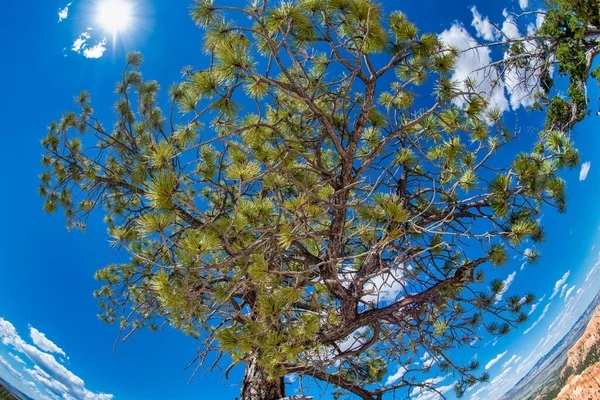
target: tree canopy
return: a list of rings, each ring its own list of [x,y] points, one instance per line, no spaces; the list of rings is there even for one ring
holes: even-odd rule
[[[204,49],[211,62],[207,69],[184,68],[184,79],[169,88],[170,106],[161,107],[159,83],[141,77],[142,55],[128,53],[122,79],[116,86],[115,120],[107,125],[96,118],[87,91],[75,98],[81,110],[64,114],[58,122],[51,123],[43,144],[46,151],[40,191],[49,213],[64,209],[69,228],[84,228],[91,211],[103,212],[113,244],[131,254],[128,262],[110,265],[96,273],[104,285],[97,293],[105,321],[120,324],[124,339],[144,326],[153,330],[166,323],[202,341],[196,359],[200,367],[211,353],[246,367],[240,395],[244,399],[273,399],[285,396],[284,376],[293,374],[334,385],[339,394],[352,393],[364,399],[378,399],[389,393],[408,396],[420,388],[435,389],[429,375],[433,364],[456,377],[455,390],[458,395],[488,375],[478,372],[478,362],[453,359],[451,350],[472,345],[482,330],[500,336],[527,319],[521,308],[534,300],[534,296],[504,296],[503,281],[486,279],[486,271],[506,263],[511,252],[536,260],[538,254],[524,251],[523,242],[544,240],[539,218],[541,207],[547,204],[565,212],[566,187],[558,172],[579,163],[566,125],[551,121],[527,150],[513,154],[506,146],[519,136],[504,125],[501,113],[488,107],[488,99],[469,84],[464,89],[450,78],[459,53],[444,46],[435,34],[422,33],[399,10],[385,15],[377,2],[365,0],[301,0],[281,3],[256,1],[243,8],[218,5],[209,0],[196,0],[190,14],[205,33]],[[545,36],[566,30],[549,13],[542,31]],[[583,78],[576,69],[564,69],[576,86]],[[561,43],[553,50],[562,66]],[[570,103],[580,104],[573,93]]]
[[[494,75],[511,82],[511,86],[518,88],[536,100],[534,107],[546,112],[546,128],[569,131],[589,113],[588,106],[590,102],[587,89],[588,80],[592,78],[600,84],[600,67],[594,67],[593,62],[599,51],[598,47],[600,31],[600,2],[596,0],[544,0],[542,8],[535,9],[535,3],[529,9],[511,14],[506,21],[518,31],[508,35],[499,25],[494,25],[497,32],[501,32],[500,39],[492,43],[483,41],[481,45],[493,48],[500,47],[504,50],[503,59],[497,61],[487,68],[500,70]],[[565,90],[556,90],[556,81],[561,82],[565,79]]]

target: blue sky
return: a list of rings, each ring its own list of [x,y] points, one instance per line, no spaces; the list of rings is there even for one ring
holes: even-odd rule
[[[138,332],[111,354],[118,328],[104,325],[95,317],[99,309],[91,294],[99,285],[93,278],[94,271],[124,256],[110,248],[100,214],[90,221],[87,233],[66,231],[62,215],[48,216],[41,211],[42,202],[36,194],[42,149],[40,143],[49,122],[74,106],[73,96],[83,89],[90,91],[98,117],[110,121],[114,83],[120,78],[126,51],[140,50],[145,58],[144,77],[158,80],[165,87],[180,78],[180,69],[187,64],[198,68],[207,64],[200,47],[202,34],[188,16],[190,0],[131,0],[135,17],[130,27],[115,36],[98,25],[95,16],[101,0],[74,0],[70,3],[60,0],[6,2],[0,15],[0,30],[4,39],[0,73],[3,79],[0,101],[2,150],[0,161],[4,189],[0,201],[5,225],[0,234],[0,374],[37,399],[62,394],[78,399],[152,399],[233,398],[238,394],[239,368],[226,382],[218,371],[200,374],[187,385],[193,370],[183,369],[194,357],[198,342],[166,327],[158,333]],[[534,265],[524,265],[520,257],[490,275],[507,281],[508,294],[534,291],[539,299],[526,324],[506,337],[496,341],[485,339],[470,350],[460,352],[462,358],[476,357],[491,375],[492,383],[474,388],[466,397],[483,399],[499,397],[525,374],[531,366],[563,336],[600,288],[597,271],[600,267],[600,213],[596,204],[599,191],[600,118],[595,115],[596,102],[591,101],[592,115],[576,128],[575,140],[589,171],[578,169],[563,174],[569,185],[568,214],[560,215],[549,209],[542,215],[548,241],[537,247],[543,257]],[[422,31],[436,32],[454,39],[468,35],[493,38],[486,16],[501,26],[506,20],[502,9],[517,10],[518,2],[456,1],[422,0],[418,1],[384,1],[386,11],[402,8]],[[532,139],[542,124],[540,115],[523,113],[519,107],[523,142]],[[510,100],[497,98],[498,103],[515,109],[521,104],[514,95]],[[451,386],[453,377],[440,377],[440,386]],[[597,99],[597,88],[590,88],[590,98]],[[427,399],[429,394],[414,393],[416,398]],[[464,59],[464,67],[472,67],[473,60]],[[472,27],[474,18],[480,23]]]

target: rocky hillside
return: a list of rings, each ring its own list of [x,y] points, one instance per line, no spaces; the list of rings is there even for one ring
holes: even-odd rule
[[[536,364],[512,389],[503,396],[501,400],[521,399],[526,400],[548,400],[557,398],[566,399],[600,399],[600,395],[595,393],[600,387],[597,383],[591,383],[596,376],[600,382],[599,370],[600,366],[600,293],[598,293],[583,314],[561,341],[541,359]]]
[[[588,363],[593,362],[596,357],[600,343],[600,307],[595,309],[595,311],[582,336],[568,352],[568,357],[567,364],[561,373],[561,377],[566,377],[589,366]]]
[[[10,383],[0,376],[0,399],[5,400],[33,400],[32,398],[26,395],[10,384]]]
[[[587,368],[580,375],[573,375],[569,377],[565,385],[555,399],[560,400],[585,399],[600,399],[600,363],[596,363]]]
[[[561,374],[560,382],[563,386],[558,394],[556,398],[561,400],[574,399],[600,399],[600,305],[595,311],[584,333],[571,349],[569,349],[567,363]]]

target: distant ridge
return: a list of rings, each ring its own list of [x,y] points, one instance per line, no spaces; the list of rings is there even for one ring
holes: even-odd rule
[[[0,399],[5,400],[35,400],[28,396],[16,388],[7,381],[0,376]],[[2,391],[4,388],[5,392]]]
[[[502,396],[499,400],[511,400],[515,399],[524,400],[542,399],[560,390],[561,378],[561,373],[567,364],[568,358],[568,352],[577,342],[584,333],[589,323],[594,315],[594,311],[600,306],[600,291],[591,302],[588,307],[573,326],[569,332],[545,355],[541,358],[523,378],[511,389]]]

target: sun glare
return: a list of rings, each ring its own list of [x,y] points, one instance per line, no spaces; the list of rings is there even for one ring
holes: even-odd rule
[[[132,21],[132,6],[127,0],[104,0],[99,4],[98,13],[98,23],[105,29],[114,32],[121,31],[129,27]]]

